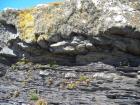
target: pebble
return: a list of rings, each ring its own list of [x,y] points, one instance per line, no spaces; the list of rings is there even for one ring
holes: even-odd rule
[[[139,76],[140,75],[140,71],[138,71]]]
[[[140,80],[140,75],[137,75],[137,79]]]
[[[39,72],[40,77],[41,76],[48,76],[49,74],[49,72],[42,70]]]
[[[105,79],[109,80],[107,79],[112,80],[114,80],[112,79],[117,78],[117,75],[113,73],[107,73],[109,74],[101,73],[95,73],[93,76],[93,78],[98,79],[102,79],[107,80]]]
[[[70,78],[76,78],[77,77],[76,73],[73,72],[69,72],[65,74],[65,78],[69,79]]]

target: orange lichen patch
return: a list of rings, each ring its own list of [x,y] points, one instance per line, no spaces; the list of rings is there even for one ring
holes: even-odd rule
[[[20,13],[19,11],[19,18],[18,16],[19,20],[18,18],[18,24],[20,35],[20,39],[24,40],[26,42],[30,42],[35,41],[34,28],[34,19],[33,14],[35,13],[35,9],[28,9],[24,10],[23,9]]]

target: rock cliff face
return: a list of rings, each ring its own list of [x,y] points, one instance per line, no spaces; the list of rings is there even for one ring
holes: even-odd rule
[[[11,9],[0,12],[0,50],[1,56],[21,58],[23,57],[34,62],[40,62],[44,63],[51,62],[55,62],[63,64],[85,64],[98,61],[115,65],[120,65],[120,63],[124,65],[128,65],[136,66],[140,64],[140,4],[140,0],[65,0],[64,3],[59,2],[42,5],[39,5],[31,9],[19,10],[13,10]]]

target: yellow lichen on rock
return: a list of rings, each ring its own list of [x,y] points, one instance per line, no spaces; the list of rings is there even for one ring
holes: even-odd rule
[[[35,13],[35,9],[25,9],[27,10],[23,10],[19,12],[19,15],[18,24],[20,36],[19,35],[20,39],[21,39],[25,41],[26,42],[32,42],[36,41],[36,39],[34,33],[34,18],[33,14]]]
[[[36,32],[34,33],[43,33],[38,37],[37,42],[44,40],[46,40],[46,41],[51,37],[51,33],[53,32],[55,28],[53,27],[56,25],[56,21],[59,20],[56,18],[60,17],[60,15],[63,11],[64,10],[60,8],[63,3],[61,2],[54,2],[56,3],[51,3],[47,4],[47,6],[43,8],[38,8],[36,12],[36,16],[35,29]]]
[[[38,37],[37,42],[38,43],[41,41],[47,41],[48,39],[48,35],[42,35]]]
[[[55,21],[57,20],[58,14],[62,13],[63,12],[61,8],[59,7],[64,3],[60,2],[56,2],[54,3],[50,3],[45,5],[47,6],[42,6],[37,8],[27,9],[22,10],[19,12],[18,19],[18,23],[19,35],[20,33],[19,38],[22,40],[28,43],[32,43],[37,42],[43,39],[43,40],[47,40],[50,34],[53,30],[53,26],[55,25]]]

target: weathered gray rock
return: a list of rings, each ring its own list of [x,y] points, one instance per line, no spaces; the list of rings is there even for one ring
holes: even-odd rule
[[[93,49],[92,51],[105,52],[107,51],[108,53],[106,57],[104,56],[99,55],[98,59],[97,54],[92,56],[96,56],[96,59],[92,57],[90,62],[95,61],[99,61],[104,58],[104,57],[109,59],[110,57],[110,61],[114,59],[115,58],[112,59],[111,53],[113,54],[117,52],[112,50],[116,49],[119,50],[123,52],[128,53],[128,52],[137,55],[139,55],[140,51],[139,50],[139,41],[140,43],[139,36],[139,31],[140,27],[138,23],[139,23],[140,18],[138,17],[140,14],[138,9],[136,9],[135,4],[139,2],[138,0],[129,2],[130,1],[121,2],[123,1],[115,0],[114,1],[108,0],[109,1],[104,0],[100,1],[86,0],[72,0],[68,1],[65,1],[65,3],[63,7],[65,12],[63,13],[62,14],[62,19],[57,19],[59,20],[55,23],[57,28],[58,25],[58,30],[54,30],[57,36],[58,34],[63,38],[69,40],[72,36],[73,38],[71,44],[75,45],[77,54],[86,53],[90,50]],[[91,43],[84,44],[86,43],[80,43],[85,40],[87,40]],[[115,59],[119,59],[116,56]],[[80,60],[76,62],[80,62],[82,60]],[[94,48],[97,47],[97,49]],[[86,59],[85,62],[87,62]]]
[[[138,74],[140,74],[140,71],[138,71]]]
[[[12,51],[14,50],[9,49],[11,48],[5,47],[0,51],[1,56],[2,55],[10,56],[15,57],[16,57],[16,54]]]
[[[69,42],[63,41],[61,42],[55,43],[51,45],[50,46],[50,51],[54,53],[74,53],[75,49],[73,46],[71,46]]]
[[[48,76],[49,74],[49,72],[41,70],[40,72],[39,70],[39,75],[42,76]]]
[[[117,66],[138,66],[140,62],[139,61],[140,58],[136,56],[134,56],[127,54],[122,53],[115,51],[117,52],[112,52],[112,53],[107,51],[105,52],[90,52],[86,54],[82,55],[81,53],[81,55],[77,55],[76,58],[77,65],[78,64],[87,64],[91,62],[99,62],[97,61],[103,62],[103,63],[112,65]]]
[[[0,77],[4,76],[6,73],[8,69],[8,67],[7,66],[0,63]]]
[[[0,15],[0,22],[5,23],[9,25],[15,25],[16,27],[17,23],[17,19],[18,13],[19,10],[14,9],[10,8],[8,9],[7,9],[1,12]]]
[[[93,78],[97,79],[101,80],[100,79],[104,80],[108,80],[113,81],[113,79],[119,79],[119,76],[114,73],[95,73],[93,76]]]
[[[80,53],[81,52],[86,52],[86,48],[85,44],[80,44],[76,46],[76,50]]]
[[[0,48],[1,51],[5,46],[12,49],[16,54],[16,56],[20,57],[24,56],[28,59],[35,61],[39,58],[38,62],[39,61],[44,61],[48,62],[47,55],[51,54],[58,57],[60,61],[63,55],[62,63],[66,56],[72,56],[74,61],[79,64],[86,64],[92,62],[100,61],[115,65],[120,63],[118,62],[123,62],[127,59],[129,63],[135,62],[135,66],[139,64],[139,57],[135,61],[132,56],[139,56],[140,54],[140,13],[139,9],[140,5],[139,0],[130,1],[128,0],[124,1],[118,0],[65,0],[64,3],[56,3],[48,4],[33,8],[31,11],[30,9],[24,10],[15,10],[9,9],[0,13]]]
[[[18,37],[16,25],[17,25],[17,18],[18,10],[10,9],[8,9],[3,11],[0,13],[0,49],[1,47],[0,52],[0,54],[6,56],[12,57],[16,57],[17,56],[14,52],[13,49],[11,49],[8,47],[12,45],[9,43],[14,42],[12,41]]]
[[[72,78],[77,78],[77,76],[75,72],[70,72],[66,73],[64,77],[67,79]]]
[[[137,78],[140,82],[140,75],[138,75]]]
[[[77,45],[86,38],[83,37],[81,36],[76,36],[72,37],[72,39],[71,44],[76,46]]]
[[[31,63],[24,65],[15,65],[14,69],[9,69],[6,74],[6,75],[1,78],[0,79],[0,104],[3,105],[17,105],[22,104],[22,103],[27,105],[29,104],[33,104],[36,102],[30,100],[30,97],[31,93],[37,94],[37,95],[47,101],[48,104],[52,105],[56,104],[57,105],[70,105],[68,104],[75,105],[81,105],[81,103],[84,105],[99,105],[97,104],[106,105],[119,105],[117,104],[126,105],[139,105],[140,101],[140,89],[139,91],[140,84],[137,78],[138,77],[133,78],[121,75],[119,71],[113,70],[110,71],[110,69],[109,65],[101,64],[102,63],[79,66],[59,66],[57,70],[52,68],[48,69],[48,65],[40,65],[29,64]],[[70,78],[68,79],[64,78],[64,74],[68,74],[66,73],[73,73],[77,75],[76,78]],[[52,75],[43,76],[45,77],[43,78],[40,77],[39,71],[45,71]],[[99,71],[96,69],[97,65],[103,69],[107,69],[107,66],[109,69],[106,71]],[[94,66],[90,67],[91,71],[86,70],[92,65]],[[81,75],[85,77],[83,79],[79,77]],[[68,85],[71,89],[72,90],[67,89]],[[48,85],[50,81],[51,83],[52,84]],[[16,67],[17,71],[14,71]],[[94,76],[96,78],[91,78]],[[20,94],[15,94],[15,93],[19,93]],[[76,69],[76,71],[72,70]]]
[[[80,34],[84,35],[88,37],[93,37],[89,39],[91,40],[97,38],[95,37],[99,38],[100,42],[101,42],[100,45],[103,46],[107,43],[125,52],[130,52],[134,54],[138,54],[140,48],[137,47],[138,43],[140,42],[139,37],[139,24],[138,24],[140,19],[137,16],[140,14],[138,10],[136,9],[134,4],[140,1],[138,1],[138,0],[134,2],[127,2],[129,1],[123,2],[118,0],[110,1],[112,0],[105,1],[107,0],[98,1],[94,0],[69,0],[71,1],[66,1],[66,3],[67,7],[65,7],[65,11],[70,12],[71,10],[67,10],[71,7],[73,7],[72,9],[73,10],[70,16],[67,14],[64,15],[64,19],[65,18],[69,16],[67,23],[67,25],[65,22],[64,26],[65,28],[60,29],[60,33],[61,31],[62,35],[70,36],[70,34],[68,33],[71,33],[71,35],[76,34],[74,35]],[[104,43],[100,38],[100,36],[104,36],[106,38],[107,36],[108,41]],[[62,34],[67,31],[64,30],[71,31],[66,33],[64,35]],[[67,29],[67,26],[69,29],[69,25],[71,26],[71,30]],[[115,37],[115,44],[114,41],[113,39],[112,41],[112,37]],[[136,37],[138,40],[139,41],[135,41]],[[130,40],[130,39],[133,41],[128,42],[126,42]],[[134,47],[130,47],[134,45],[133,44],[136,46]],[[125,37],[127,41],[125,41],[124,43]],[[133,21],[131,20],[135,20],[135,22]],[[135,45],[134,43],[132,42],[135,42]],[[119,37],[120,35],[120,39]]]
[[[101,104],[108,105],[112,104],[115,105],[140,104],[140,93],[139,89],[140,85],[139,71],[139,67],[129,67],[132,66],[140,66],[140,0],[65,0],[64,3],[54,3],[38,6],[32,9],[20,10],[7,10],[1,13],[0,14],[0,52],[4,52],[0,56],[0,63],[5,63],[8,61],[13,63],[13,55],[19,58],[23,57],[29,61],[37,63],[50,63],[52,66],[57,63],[58,64],[68,65],[73,64],[73,66],[48,67],[48,65],[42,66],[43,65],[25,64],[25,65],[18,63],[8,70],[5,65],[0,66],[0,104],[4,105],[33,104],[29,98],[29,94],[32,89],[36,90],[39,97],[44,98],[51,105],[58,104],[67,105],[82,105],[80,104],[86,105]],[[20,95],[15,98],[13,94],[19,89]],[[84,64],[84,66],[74,66],[74,64]],[[84,75],[83,79],[79,78],[80,75]],[[68,91],[67,87],[74,89]],[[114,67],[116,66],[122,66],[120,67]]]

